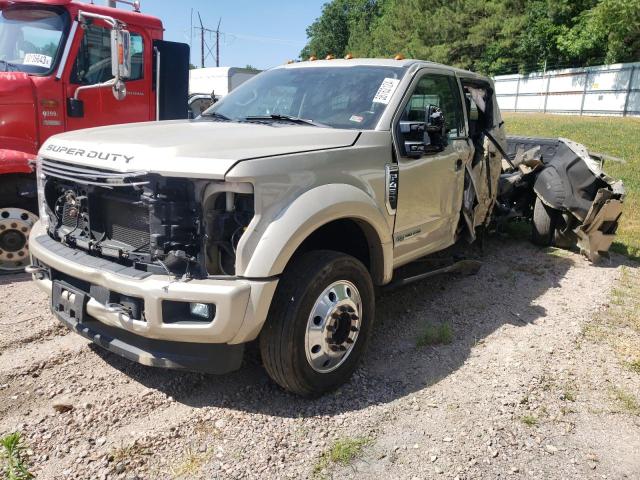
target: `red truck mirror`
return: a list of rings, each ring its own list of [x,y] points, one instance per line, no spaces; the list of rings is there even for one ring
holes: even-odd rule
[[[113,96],[118,100],[123,100],[127,93],[125,84],[123,80],[131,77],[131,49],[130,32],[121,28],[116,28],[111,31],[112,74],[114,77],[114,83],[112,87]]]
[[[126,79],[130,77],[131,73],[131,47],[130,32],[122,29],[113,29],[111,32],[111,45],[112,67],[112,75],[117,79]]]
[[[107,23],[111,28],[111,58],[112,74],[114,78],[106,82],[92,85],[84,85],[77,88],[73,97],[68,99],[68,112],[71,117],[82,117],[84,114],[84,109],[79,96],[82,91],[90,89],[111,87],[114,97],[118,100],[123,100],[126,96],[127,92],[124,80],[131,76],[131,43],[130,32],[125,29],[126,25],[112,17],[88,12],[80,11],[78,14],[79,21],[84,29],[89,22],[97,20]]]

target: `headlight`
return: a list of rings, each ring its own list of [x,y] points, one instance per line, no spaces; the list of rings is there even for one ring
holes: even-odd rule
[[[36,170],[37,190],[39,213],[40,220],[43,226],[48,229],[50,222],[49,217],[47,213],[45,195],[45,176],[42,169],[42,158],[38,156],[36,160]]]

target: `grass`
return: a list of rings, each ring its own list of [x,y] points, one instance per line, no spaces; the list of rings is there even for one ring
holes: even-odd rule
[[[615,387],[612,392],[615,399],[626,412],[635,415],[640,415],[640,402],[633,395],[621,388]]]
[[[364,437],[357,437],[355,438],[342,438],[333,443],[329,450],[323,453],[321,457],[314,467],[313,473],[315,477],[322,476],[322,471],[328,468],[330,465],[335,464],[344,466],[348,465],[361,454],[363,448],[372,441]]]
[[[25,446],[20,432],[15,432],[5,436],[0,439],[0,472],[6,480],[25,480],[34,478],[34,475],[29,472],[24,456]]]
[[[504,118],[508,135],[520,135],[548,137],[565,137],[585,145],[590,151],[602,153],[624,159],[625,164],[610,161],[605,163],[605,169],[608,174],[624,181],[627,194],[623,211],[623,215],[616,242],[612,245],[612,250],[624,254],[638,262],[640,258],[640,118],[598,117],[586,117],[542,114],[527,114],[505,113]]]
[[[612,290],[607,308],[599,312],[594,320],[583,327],[583,334],[586,339],[595,342],[607,343],[612,349],[623,367],[640,375],[640,270],[634,267],[623,266],[621,272],[620,279]]]
[[[576,394],[574,390],[570,388],[568,388],[564,390],[562,395],[564,399],[571,402],[575,402],[576,400]]]
[[[174,478],[192,478],[199,473],[204,465],[212,456],[212,450],[202,453],[200,453],[191,448],[188,448],[181,462],[171,468],[171,472]]]
[[[417,340],[417,346],[426,346],[444,344],[450,344],[453,340],[453,332],[450,324],[446,322],[438,325],[428,325]]]
[[[526,415],[521,418],[521,419],[524,424],[530,427],[536,426],[538,422],[538,420],[535,416],[531,415]]]
[[[146,456],[151,455],[151,450],[147,447],[136,441],[135,440],[132,444],[126,445],[112,449],[109,455],[110,461],[114,464],[121,462],[126,462],[138,457]]]

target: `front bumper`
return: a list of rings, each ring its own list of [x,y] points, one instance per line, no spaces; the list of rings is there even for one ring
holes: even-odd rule
[[[89,320],[98,322],[92,327],[85,325],[74,325],[72,321],[66,321],[67,325],[95,341],[96,334],[110,337],[132,345],[132,334],[143,343],[147,343],[146,351],[157,349],[161,344],[151,346],[148,342],[159,341],[181,344],[221,344],[236,345],[255,339],[263,325],[277,284],[277,279],[258,280],[238,279],[225,280],[213,279],[178,281],[170,276],[143,274],[132,269],[124,268],[110,261],[91,256],[80,250],[72,249],[50,239],[45,233],[39,221],[34,227],[30,236],[30,250],[33,261],[45,267],[45,272],[52,270],[65,278],[76,279],[88,286],[84,289],[87,294],[85,305],[86,316]],[[163,301],[204,303],[215,304],[215,316],[211,322],[168,322],[163,319]],[[142,300],[144,314],[142,319],[135,319],[90,295],[89,287],[96,287]],[[34,280],[41,289],[52,295],[54,283],[50,274],[34,275]]]

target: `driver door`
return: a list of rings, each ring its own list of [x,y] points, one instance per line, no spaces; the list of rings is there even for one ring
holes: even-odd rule
[[[151,120],[151,104],[153,99],[149,97],[150,81],[144,79],[149,76],[145,62],[148,46],[143,35],[131,31],[131,42],[132,65],[130,78],[126,79],[127,96],[122,100],[116,100],[110,87],[84,90],[78,95],[84,104],[84,116],[75,118],[67,116],[67,130]],[[110,30],[94,24],[82,30],[83,34],[72,66],[67,96],[72,98],[77,87],[95,85],[112,80]]]
[[[443,249],[454,243],[462,204],[465,166],[472,160],[472,150],[466,136],[461,92],[458,79],[451,73],[438,70],[424,69],[417,75],[410,88],[411,93],[405,101],[394,125],[399,172],[398,200],[394,233],[394,258],[397,265],[404,264],[429,253]],[[423,154],[420,158],[411,158],[405,150],[404,142],[406,138],[400,131],[399,121],[424,122],[425,110],[430,104],[441,108],[445,119],[446,133],[443,151]]]

